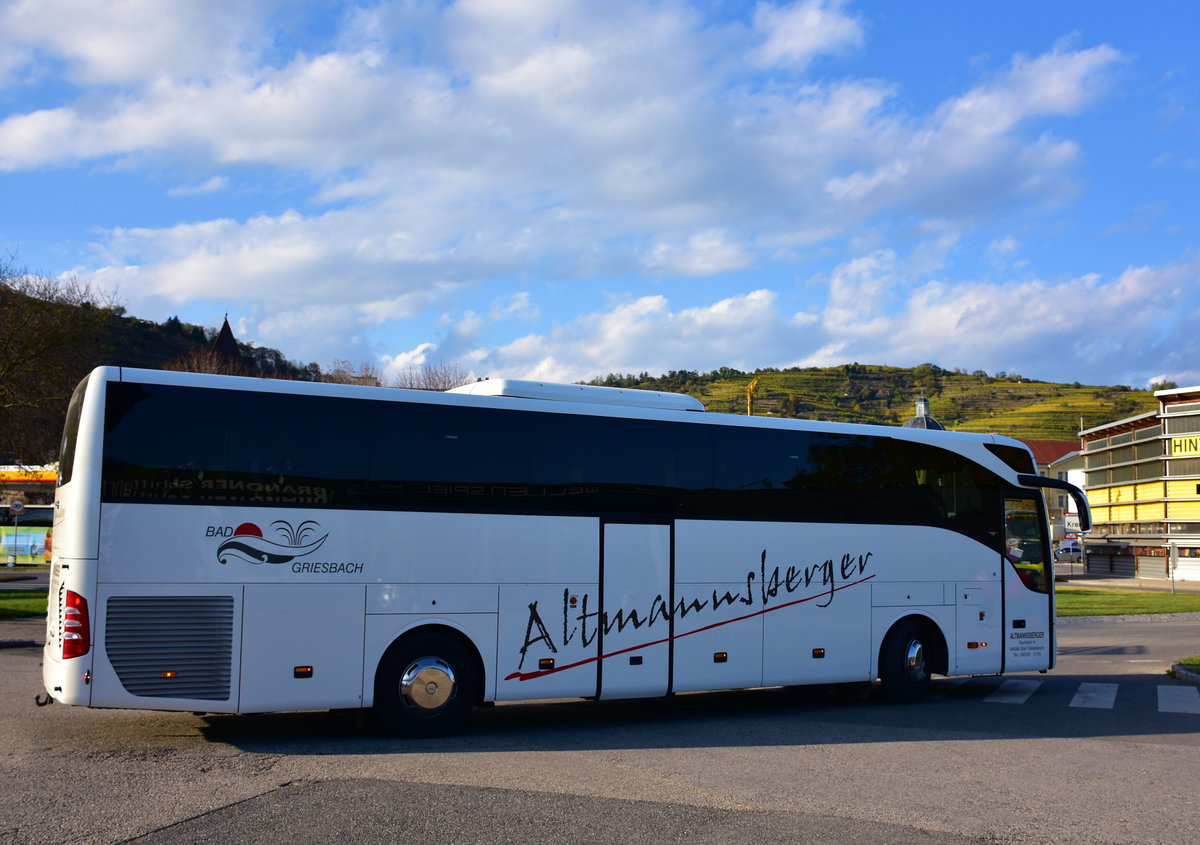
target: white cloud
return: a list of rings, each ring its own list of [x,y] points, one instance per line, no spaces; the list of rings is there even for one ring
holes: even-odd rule
[[[1111,69],[1124,59],[1121,53],[1105,44],[1089,49],[1071,52],[1061,47],[1033,59],[1017,55],[1007,71],[944,103],[914,132],[890,131],[869,136],[876,153],[873,165],[827,179],[824,190],[832,199],[875,209],[903,203],[943,214],[948,208],[959,216],[1011,201],[1016,195],[1036,194],[1056,199],[1069,189],[1061,175],[1078,160],[1079,144],[1044,133],[1030,143],[1019,137],[1020,128],[1034,119],[1050,115],[1073,115],[1094,101],[1106,90]]]
[[[780,7],[760,2],[754,13],[754,27],[757,33],[765,39],[757,53],[757,59],[767,65],[784,65],[803,69],[816,57],[823,54],[838,54],[850,48],[860,47],[863,42],[863,31],[860,21],[841,13],[845,3],[841,0],[807,0]]]
[[[238,322],[238,339],[253,338],[257,345],[276,348],[304,363],[313,362],[326,367],[335,360],[362,361],[375,360],[374,349],[368,335],[370,324],[353,304],[337,306],[323,304],[276,309],[256,308]]]
[[[1013,236],[1009,235],[1002,238],[995,239],[988,245],[988,252],[994,255],[1009,255],[1015,252],[1020,247],[1018,242]]]
[[[514,294],[494,300],[489,316],[492,321],[500,321],[514,319],[526,321],[538,318],[540,312],[529,291],[521,291]]]
[[[213,220],[142,220],[95,234],[95,254],[79,275],[119,286],[133,313],[162,317],[189,301],[220,311],[243,308],[254,339],[311,360],[386,352],[388,366],[447,360],[466,362],[478,373],[579,379],[608,372],[831,361],[836,355],[892,363],[934,360],[993,368],[985,354],[1030,371],[1066,352],[1089,361],[1115,360],[1103,348],[1065,339],[1083,307],[1098,319],[1117,318],[1125,287],[1138,292],[1188,271],[1146,267],[1107,282],[1081,266],[1070,281],[954,281],[944,273],[965,232],[1014,206],[1036,209],[1071,200],[1086,149],[1066,121],[1103,97],[1124,55],[1108,44],[1018,56],[972,85],[947,81],[937,106],[906,113],[901,82],[858,75],[853,53],[869,49],[867,22],[838,0],[755,4],[751,22],[717,19],[686,3],[466,0],[454,4],[384,3],[321,20],[302,44],[277,44],[271,33],[290,25],[291,6],[270,1],[180,2],[171,15],[153,14],[151,0],[132,0],[104,10],[58,0],[24,1],[0,10],[0,74],[11,80],[66,67],[60,100],[12,110],[0,123],[0,172],[113,164],[174,196],[263,193],[263,205]],[[1000,272],[1027,244],[999,236],[980,251]],[[810,76],[820,56],[848,56],[837,79]],[[617,305],[576,292],[600,278]],[[582,315],[556,316],[553,297],[579,302]],[[273,179],[288,183],[287,202],[272,195]],[[734,275],[764,272],[739,291]],[[673,286],[687,279],[687,308]],[[1045,331],[1064,327],[1048,346]]]
[[[1111,280],[1091,274],[1055,282],[1037,280],[949,284],[938,280],[915,282],[909,274],[916,261],[883,251],[847,262],[831,273],[829,298],[818,310],[787,314],[780,293],[764,289],[678,310],[663,295],[640,297],[579,317],[546,333],[534,332],[489,348],[476,345],[449,359],[445,348],[419,350],[431,360],[458,361],[479,376],[540,378],[571,382],[615,373],[648,371],[656,375],[674,369],[711,370],[725,365],[747,370],[759,366],[826,366],[853,360],[907,366],[931,361],[946,367],[1017,372],[1033,377],[1074,381],[1082,361],[1099,370],[1145,372],[1144,381],[1162,378],[1163,362],[1175,368],[1166,376],[1185,384],[1200,381],[1200,344],[1191,328],[1197,314],[1178,313],[1170,304],[1200,283],[1200,259],[1187,259],[1167,266],[1130,268]],[[1125,343],[1125,337],[1162,338],[1154,343]]]
[[[476,375],[581,380],[616,372],[665,372],[669,370],[712,366],[752,367],[784,331],[786,321],[776,309],[777,294],[767,290],[759,290],[700,306],[673,311],[667,298],[661,295],[647,296],[614,305],[606,310],[582,316],[546,335],[533,333],[496,348],[474,362]]]
[[[175,196],[192,196],[216,193],[224,191],[229,187],[229,178],[224,176],[213,176],[201,183],[194,185],[182,186],[167,190],[168,195]]]
[[[926,281],[911,287],[887,313],[861,303],[861,298],[894,295],[904,286],[895,274],[895,262],[887,254],[864,257],[841,266],[833,275],[835,282],[816,337],[827,335],[831,339],[816,352],[800,359],[803,365],[828,365],[849,358],[908,366],[931,360],[943,366],[1012,371],[1042,378],[1076,380],[1081,367],[1097,371],[1152,373],[1166,357],[1200,375],[1194,364],[1200,349],[1190,325],[1196,314],[1180,313],[1173,303],[1185,301],[1186,291],[1200,285],[1200,259],[1192,258],[1162,267],[1130,268],[1109,281],[1092,273],[1059,282],[1037,280],[996,283]]]
[[[385,223],[365,226],[364,247],[347,256],[365,274],[383,257],[417,244],[432,260],[467,265],[529,264],[534,256],[570,256],[577,269],[598,267],[589,255],[601,243],[608,272],[637,269],[700,277],[750,267],[760,246],[827,240],[858,229],[880,210],[908,206],[977,217],[1018,190],[1059,192],[1063,182],[1051,178],[1078,159],[1075,142],[1044,137],[1024,145],[1012,133],[1037,114],[1072,114],[1096,96],[1104,73],[1120,56],[1109,47],[1016,59],[1008,70],[923,117],[882,111],[894,89],[889,83],[861,80],[744,89],[738,82],[753,69],[727,54],[713,62],[719,39],[734,30],[708,27],[685,6],[623,3],[618,14],[602,14],[588,3],[498,5],[474,1],[450,7],[441,24],[423,31],[431,61],[413,64],[398,35],[380,21],[396,10],[353,17],[324,53],[291,55],[279,64],[262,64],[252,22],[220,6],[197,32],[232,27],[243,33],[235,56],[210,56],[221,71],[197,77],[187,54],[174,63],[152,59],[175,48],[188,23],[148,32],[145,62],[162,66],[158,74],[103,64],[86,35],[27,35],[88,70],[86,77],[129,82],[125,90],[98,89],[73,104],[12,115],[0,123],[0,169],[16,170],[109,157],[182,158],[216,168],[259,165],[306,174],[316,201],[354,207]],[[755,29],[773,63],[803,64],[819,53],[862,45],[863,26],[837,2],[755,7]],[[310,216],[306,241],[337,243],[344,214]],[[229,255],[239,244],[205,244],[205,252]],[[95,38],[117,39],[124,30],[116,25]],[[173,271],[186,256],[170,256]]]
[[[12,43],[42,50],[66,58],[70,77],[80,83],[119,83],[142,82],[167,75],[211,77],[238,67],[247,39],[260,39],[256,34],[269,8],[255,0],[173,0],[168,10],[155,0],[124,0],[118,3],[81,3],[70,0],[19,0],[4,4],[0,16],[0,47]]]
[[[418,368],[430,362],[428,355],[436,350],[436,345],[430,342],[425,342],[410,350],[393,355],[385,355],[381,357],[384,381],[389,382],[395,380],[395,378],[408,372],[413,368]]]
[[[26,115],[17,115],[0,122],[0,170],[16,170],[39,166],[62,156],[65,149],[47,150],[43,146],[48,140],[57,143],[78,135],[81,128],[74,111],[64,108],[40,110]],[[68,143],[67,148],[74,146]]]
[[[643,262],[648,269],[661,271],[680,276],[707,276],[745,268],[751,263],[751,258],[741,245],[729,241],[722,230],[711,230],[690,236],[685,244],[673,246],[663,243],[657,244]]]

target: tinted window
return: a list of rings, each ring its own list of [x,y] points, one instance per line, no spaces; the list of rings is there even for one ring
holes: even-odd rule
[[[367,460],[366,416],[369,407],[364,402],[278,394],[115,383],[109,385],[105,424],[104,497],[123,501],[238,502],[341,506],[364,503]]]
[[[372,500],[386,507],[470,507],[524,510],[628,510],[640,512],[673,512],[679,505],[677,489],[693,490],[710,486],[708,433],[699,427],[599,417],[455,407],[380,403],[374,411],[370,484]]]
[[[1017,472],[1024,473],[1036,474],[1036,467],[1030,452],[1023,448],[1004,444],[996,444],[992,443],[985,445],[987,449],[999,457],[1011,468]]]
[[[474,408],[387,402],[372,403],[370,436],[371,454],[369,469],[371,502],[386,507],[505,507],[514,486],[528,483],[528,452],[522,414],[511,412],[492,412]]]
[[[998,478],[954,453],[930,445],[891,438],[818,432],[722,428],[715,437],[715,473],[721,510],[733,515],[821,522],[920,524],[950,528],[999,549],[1001,543],[992,532],[999,518]]]
[[[393,508],[514,512],[634,513],[875,524],[917,524],[947,527],[1002,550],[1000,480],[969,460],[927,444],[862,435],[623,419],[619,418],[147,385],[111,384],[107,406],[103,491],[105,500]]]
[[[531,481],[536,484],[585,489],[583,494],[596,510],[668,513],[694,513],[699,509],[698,492],[712,488],[710,428],[702,426],[613,418],[540,414],[530,421]]]
[[[80,424],[83,401],[90,377],[85,377],[75,390],[70,401],[66,418],[60,449],[60,461],[57,482],[60,486],[69,482],[72,476]]]

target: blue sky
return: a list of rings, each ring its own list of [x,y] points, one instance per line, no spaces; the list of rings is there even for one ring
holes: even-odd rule
[[[301,363],[372,362],[387,374],[425,363],[455,364],[476,375],[581,380],[614,372],[932,362],[944,367],[1098,384],[1200,383],[1200,53],[1200,3],[926,3],[481,0],[344,4],[244,0],[85,2],[7,0],[0,10],[0,248],[33,273],[82,278],[116,294],[133,316],[217,326],[226,312],[239,339],[277,348]]]

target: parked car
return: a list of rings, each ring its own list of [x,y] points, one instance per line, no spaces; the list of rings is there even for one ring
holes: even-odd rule
[[[1054,552],[1055,560],[1059,562],[1072,563],[1081,561],[1082,555],[1080,544],[1078,540],[1064,540]]]

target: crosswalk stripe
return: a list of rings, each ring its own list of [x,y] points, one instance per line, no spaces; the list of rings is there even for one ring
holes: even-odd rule
[[[1114,683],[1082,682],[1079,686],[1069,706],[1082,708],[1113,709],[1119,685]]]
[[[992,694],[986,697],[984,701],[990,703],[1013,704],[1022,704],[1041,686],[1042,682],[1036,680],[1010,679],[1001,684]]]
[[[1200,687],[1170,684],[1156,686],[1158,712],[1167,713],[1200,714]],[[1113,710],[1120,687],[1120,683],[1098,682],[1080,682],[1069,704],[1073,708]],[[981,701],[988,703],[1024,705],[1043,685],[1044,681],[1025,679],[1006,679]],[[959,686],[975,679],[960,676],[940,680],[940,692],[947,693]],[[1135,695],[1127,704],[1137,700]],[[935,692],[934,698],[943,697]]]
[[[1200,714],[1200,691],[1193,686],[1158,685],[1158,708],[1160,712]]]

